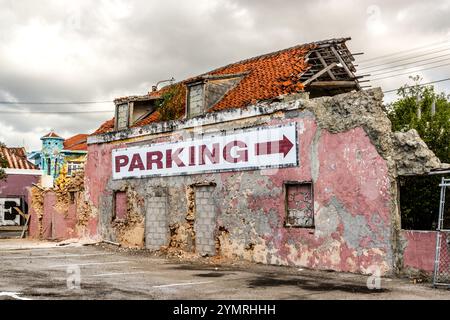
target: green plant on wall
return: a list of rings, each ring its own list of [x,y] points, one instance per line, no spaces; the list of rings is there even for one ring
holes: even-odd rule
[[[157,103],[157,109],[159,113],[159,121],[166,121],[180,119],[184,114],[185,90],[182,84],[171,85],[162,95],[161,98]]]
[[[7,168],[8,164],[7,160],[0,154],[0,180],[4,180],[6,178],[6,174],[3,168]],[[5,146],[1,141],[0,143],[0,148]]]
[[[388,115],[392,123],[393,131],[406,131],[412,129],[416,129],[423,140],[442,162],[450,163],[450,98],[442,93],[435,93],[433,85],[425,87],[418,85],[421,79],[417,76],[412,78],[417,85],[401,87],[398,92],[399,99],[388,106]],[[402,228],[407,229],[429,230],[435,228],[439,208],[440,192],[439,184],[442,176],[413,176],[400,178],[400,200],[402,219]]]

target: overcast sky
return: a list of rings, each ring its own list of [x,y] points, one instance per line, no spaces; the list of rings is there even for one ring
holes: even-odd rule
[[[422,52],[436,51],[436,63],[426,67],[445,64],[445,53],[450,54],[450,0],[424,1],[368,1],[352,0],[302,1],[298,0],[278,1],[197,0],[193,1],[103,0],[0,0],[0,101],[104,101],[127,95],[144,94],[159,80],[173,77],[180,80],[238,60],[308,42],[336,37],[353,37],[348,44],[352,52],[365,52],[356,59],[362,60],[419,47],[424,51],[414,51],[418,55]],[[113,103],[77,106],[59,105],[0,105],[0,140],[11,146],[24,146],[29,150],[40,148],[40,137],[52,129],[66,138],[77,133],[90,133],[104,121],[113,117]],[[407,72],[422,74],[425,82],[449,77],[450,65],[420,72],[401,68],[396,74]],[[371,84],[387,90],[396,88],[409,80],[406,75],[380,80]],[[109,113],[67,114],[4,113],[17,110],[38,112],[45,111],[92,111],[105,110]],[[384,63],[396,57],[391,57],[384,60],[361,62],[360,67]],[[450,81],[435,85],[438,89],[450,93]],[[387,102],[395,98],[395,94],[386,94]]]

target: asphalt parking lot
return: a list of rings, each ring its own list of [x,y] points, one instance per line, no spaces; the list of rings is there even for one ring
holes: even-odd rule
[[[0,289],[0,299],[179,299],[356,299],[450,299],[450,291],[443,289],[433,289],[430,284],[414,284],[408,279],[381,279],[381,290],[371,290],[367,288],[367,277],[360,275],[282,267],[236,263],[214,264],[198,261],[191,263],[160,257],[147,252],[123,251],[107,246],[57,246],[53,243],[41,244],[22,242],[18,245],[13,241],[0,240],[0,272],[1,276]]]

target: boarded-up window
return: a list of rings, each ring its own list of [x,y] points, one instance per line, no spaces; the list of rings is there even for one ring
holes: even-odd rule
[[[127,212],[127,197],[126,192],[119,192],[119,191],[114,193],[114,202],[115,206],[114,215],[113,219],[118,220],[122,220],[126,218]]]
[[[127,128],[128,126],[128,121],[129,117],[128,113],[128,104],[122,104],[117,106],[117,130],[122,130]]]
[[[204,109],[204,86],[202,83],[200,84],[193,85],[189,87],[189,97],[188,106],[189,118],[190,118],[203,114],[205,110]]]
[[[311,183],[291,183],[286,185],[286,212],[287,210],[286,225],[288,227],[314,227],[313,193],[312,187]]]

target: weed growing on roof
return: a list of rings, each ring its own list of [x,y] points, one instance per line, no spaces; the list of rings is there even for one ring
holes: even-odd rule
[[[170,87],[162,94],[161,99],[157,103],[157,109],[159,113],[159,121],[166,121],[180,119],[184,114],[184,110],[185,90],[182,84],[177,84]]]
[[[6,178],[6,174],[3,168],[7,168],[8,167],[8,163],[6,159],[0,154],[0,181],[5,179]],[[0,148],[5,147],[6,147],[4,143],[0,142]]]

